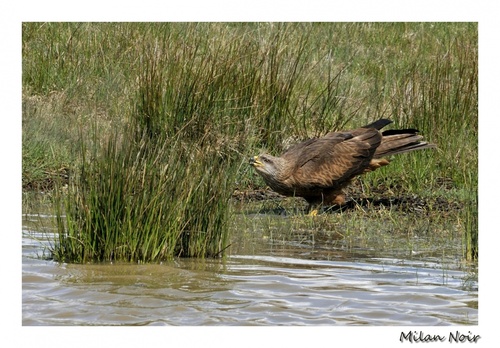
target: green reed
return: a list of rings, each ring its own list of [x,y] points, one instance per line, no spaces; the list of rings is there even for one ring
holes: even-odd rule
[[[124,260],[131,261],[154,261],[180,256],[202,257],[219,255],[227,245],[227,233],[228,203],[231,191],[226,187],[226,182],[232,175],[230,158],[222,158],[212,149],[205,148],[203,152],[198,151],[197,144],[183,144],[179,138],[167,139],[161,146],[145,137],[136,143],[129,141],[133,136],[130,131],[130,138],[124,137],[120,140],[116,135],[110,136],[107,143],[92,150],[89,156],[88,149],[82,148],[82,164],[64,196],[60,196],[58,206],[63,208],[57,214],[59,233],[59,242],[54,249],[54,256],[58,261],[75,262]],[[219,175],[210,175],[219,171]]]
[[[200,88],[214,83],[212,74],[201,67],[183,73],[191,79],[178,79],[176,86],[169,86],[165,81],[161,67],[173,68],[168,64],[169,56],[161,54],[164,47],[154,42],[153,47],[147,47],[140,55],[141,65],[144,69],[137,78],[138,88],[133,102],[135,109],[128,124],[121,131],[113,130],[106,136],[107,140],[101,144],[102,136],[95,127],[91,142],[81,139],[80,165],[69,187],[68,192],[58,203],[64,205],[64,210],[57,212],[59,241],[54,250],[54,255],[57,260],[74,262],[122,260],[147,262],[171,258],[175,256],[202,257],[221,255],[228,245],[228,228],[227,224],[229,201],[236,172],[235,151],[232,146],[237,145],[237,138],[230,142],[223,140],[224,132],[230,123],[221,124],[219,119],[209,119],[203,111],[207,109],[204,99],[195,99],[198,91],[184,81],[205,82]],[[188,107],[182,113],[177,109],[181,104]],[[171,96],[171,87],[180,93]],[[213,89],[216,98],[220,90]],[[67,219],[61,218],[64,212]],[[87,143],[93,144],[89,149]]]

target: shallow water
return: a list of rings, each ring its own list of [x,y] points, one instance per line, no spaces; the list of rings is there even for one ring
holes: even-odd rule
[[[460,263],[454,255],[436,257],[431,254],[418,258],[384,252],[379,254],[371,250],[338,250],[319,245],[312,247],[296,242],[274,243],[261,231],[235,230],[230,253],[225,259],[208,260],[178,259],[160,264],[60,264],[42,258],[47,241],[47,234],[36,230],[27,218],[23,224],[22,280],[23,284],[22,305],[23,325],[427,325],[478,325],[478,305],[477,282],[468,280],[470,275],[460,269]]]

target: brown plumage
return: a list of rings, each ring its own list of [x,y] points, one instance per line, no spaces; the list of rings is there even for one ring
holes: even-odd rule
[[[310,139],[291,147],[279,157],[263,154],[250,158],[250,163],[263,178],[269,187],[282,195],[302,197],[306,199],[310,209],[313,205],[322,204],[330,205],[344,203],[345,199],[342,189],[347,186],[355,176],[368,172],[389,164],[389,160],[383,157],[428,148],[434,148],[435,145],[422,141],[423,137],[417,134],[418,130],[414,129],[388,130],[380,133],[380,129],[393,122],[386,119],[381,119],[366,126],[349,131],[333,132],[327,134],[323,137]]]

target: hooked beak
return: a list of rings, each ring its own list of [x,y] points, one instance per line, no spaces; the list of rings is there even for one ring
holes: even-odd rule
[[[260,161],[259,160],[258,156],[253,156],[255,157],[251,158],[250,157],[249,164],[255,167],[262,166],[263,166],[262,162]]]

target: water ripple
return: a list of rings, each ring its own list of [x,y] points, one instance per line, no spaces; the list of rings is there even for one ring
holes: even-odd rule
[[[268,255],[233,255],[224,260],[181,260],[155,265],[111,264],[68,265],[41,259],[36,256],[43,244],[40,240],[23,237],[23,325],[434,325],[477,324],[477,291],[464,286],[465,272],[452,269],[444,270],[438,262],[390,258],[339,260],[316,260]]]

